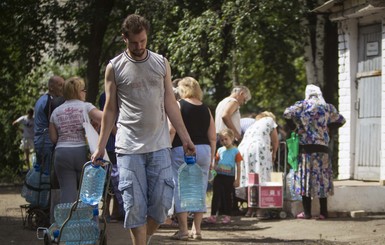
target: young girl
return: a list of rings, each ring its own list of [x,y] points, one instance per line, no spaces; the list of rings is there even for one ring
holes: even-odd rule
[[[231,222],[230,216],[232,209],[232,194],[234,191],[234,187],[239,187],[240,171],[240,164],[242,157],[237,148],[233,145],[234,137],[234,132],[230,129],[224,129],[219,134],[219,138],[222,145],[217,151],[213,168],[216,170],[217,174],[213,183],[213,194],[211,206],[211,216],[205,221],[208,223],[216,223],[217,212],[223,215],[221,223],[226,224]],[[236,179],[235,177],[235,173],[237,173]]]

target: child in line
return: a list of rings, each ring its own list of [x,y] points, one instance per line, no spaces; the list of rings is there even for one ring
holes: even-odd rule
[[[213,193],[211,207],[211,216],[207,218],[206,223],[216,223],[217,215],[218,212],[223,215],[222,219],[222,223],[225,224],[232,222],[230,217],[232,209],[232,193],[234,192],[234,188],[239,186],[240,174],[240,162],[242,161],[242,157],[239,151],[233,143],[234,141],[234,132],[229,128],[222,130],[219,134],[220,141],[223,146],[218,149],[215,159],[215,162],[212,167],[216,170],[217,174],[213,182]],[[235,172],[238,175],[235,177]]]

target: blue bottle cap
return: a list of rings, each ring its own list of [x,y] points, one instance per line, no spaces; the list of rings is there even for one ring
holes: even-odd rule
[[[57,229],[53,231],[53,234],[54,238],[60,237],[59,236],[60,231],[61,230]]]
[[[196,156],[194,155],[185,155],[185,156],[184,158],[186,163],[188,164],[192,164],[196,163]]]

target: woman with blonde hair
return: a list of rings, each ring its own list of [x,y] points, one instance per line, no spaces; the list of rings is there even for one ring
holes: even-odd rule
[[[203,171],[203,176],[202,181],[205,192],[207,188],[209,167],[214,158],[216,143],[216,136],[214,120],[208,107],[202,102],[203,94],[199,84],[197,80],[191,77],[185,77],[178,82],[178,91],[181,98],[178,102],[184,123],[193,142],[196,148],[196,163],[200,166]],[[184,154],[182,142],[177,133],[172,142],[172,168],[175,185],[174,191],[175,211],[178,219],[179,229],[172,237],[172,239],[181,240],[186,240],[190,238],[199,240],[202,239],[201,232],[201,225],[203,214],[207,211],[206,209],[193,212],[194,216],[193,226],[189,234],[187,220],[188,212],[193,210],[186,210],[181,207],[180,199],[178,191],[178,170],[184,162]],[[171,125],[170,131],[174,127]]]
[[[66,101],[52,112],[50,119],[49,132],[51,141],[56,144],[54,160],[54,168],[60,185],[61,193],[60,203],[67,203],[76,201],[79,180],[83,165],[88,159],[89,150],[86,141],[85,131],[83,127],[84,117],[84,109],[91,120],[97,123],[101,123],[102,112],[89,102],[85,102],[86,94],[85,84],[84,80],[78,77],[71,77],[64,82],[63,93]]]
[[[248,173],[258,173],[260,183],[269,182],[271,178],[271,173],[273,169],[273,166],[278,148],[279,142],[278,138],[277,125],[275,121],[275,115],[271,112],[265,111],[260,113],[255,117],[256,121],[247,129],[241,142],[238,148],[243,158],[241,165],[240,187],[247,187],[249,182]],[[245,216],[252,216],[256,215],[255,211],[250,207]]]

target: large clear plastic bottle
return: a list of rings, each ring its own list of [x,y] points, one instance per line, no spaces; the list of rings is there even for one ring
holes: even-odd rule
[[[77,206],[75,211],[73,211],[71,218],[73,220],[82,220],[82,219],[86,220],[90,220],[93,216],[93,207],[87,204],[80,202],[79,202]],[[54,209],[54,212],[55,222],[61,226],[68,217],[73,203],[60,203],[62,204],[57,204]]]
[[[293,169],[290,169],[288,174],[286,176],[286,199],[288,200],[297,201],[301,201],[302,199],[302,197],[296,193],[294,181],[295,175],[295,173]]]
[[[106,175],[106,172],[104,168],[98,165],[95,165],[91,164],[86,166],[84,170],[82,183],[80,191],[80,199],[85,203],[90,205],[94,205],[98,204],[102,197],[103,193]]]
[[[196,164],[196,160],[195,156],[185,156],[185,161],[178,170],[179,196],[180,196],[181,208],[187,211],[197,211],[205,209],[205,191],[203,187],[203,176],[202,169]]]
[[[66,245],[71,244],[95,244],[99,237],[99,227],[97,223],[93,220],[69,220],[62,229],[60,239],[61,243],[64,240]]]
[[[21,195],[22,197],[30,199],[32,195],[32,189],[26,186],[31,184],[31,176],[37,175],[36,174],[36,172],[39,172],[40,174],[40,169],[38,165],[34,164],[32,168],[28,171],[26,176],[25,178],[25,182],[22,188]]]
[[[38,204],[39,199],[39,195],[38,191],[35,190],[39,188],[40,182],[40,169],[39,165],[35,165],[32,170],[31,173],[26,176],[26,182],[25,186],[26,188],[25,193],[21,194],[26,196],[25,197],[26,201],[30,203],[32,205],[37,206]]]
[[[21,193],[21,196],[25,198],[27,202],[28,202],[33,206],[38,206],[44,208],[48,206],[49,201],[50,179],[49,174],[45,172],[41,173],[39,165],[35,164],[27,174],[26,176],[25,183],[23,186]]]

